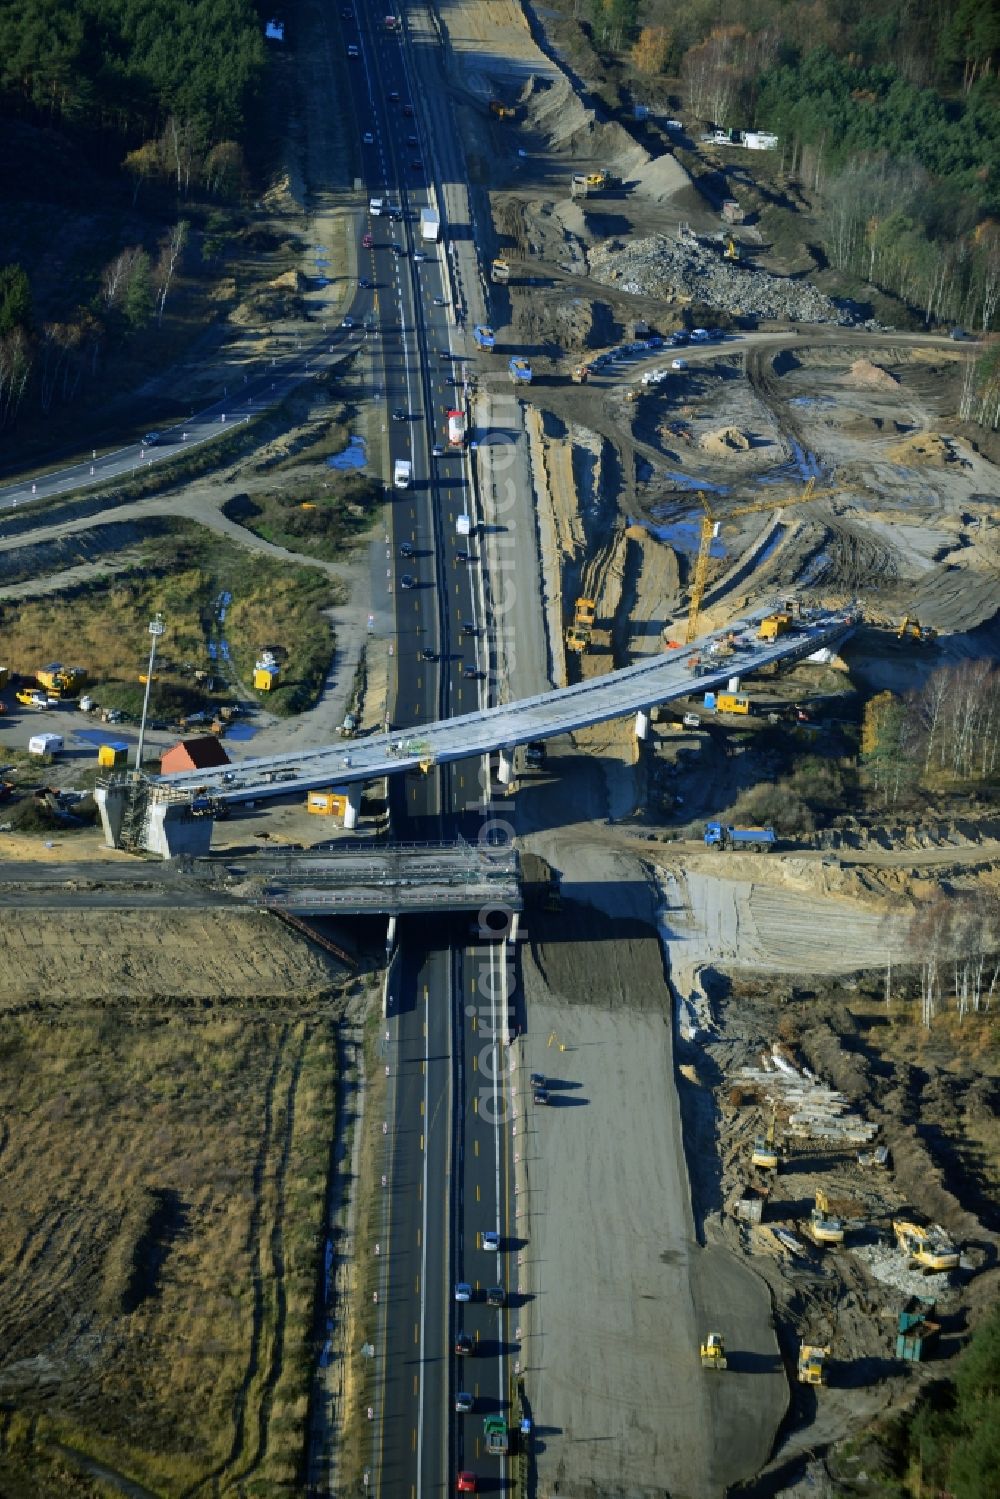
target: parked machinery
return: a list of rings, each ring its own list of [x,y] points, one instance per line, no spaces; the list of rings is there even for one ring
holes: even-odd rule
[[[700,1344],[700,1359],[703,1368],[721,1371],[726,1369],[728,1365],[725,1353],[724,1341],[721,1334],[714,1332],[709,1332],[705,1341]]]
[[[826,1362],[830,1355],[830,1345],[813,1345],[801,1343],[797,1363],[797,1375],[800,1383],[816,1386],[826,1385],[827,1380]]]

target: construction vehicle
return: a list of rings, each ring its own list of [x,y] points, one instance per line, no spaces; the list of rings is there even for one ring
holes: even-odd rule
[[[476,325],[473,330],[473,339],[477,349],[484,351],[490,351],[494,349],[496,340],[492,328],[485,325]]]
[[[580,173],[574,173],[571,178],[571,198],[586,198],[590,193],[589,180],[586,174]]]
[[[491,262],[491,280],[493,284],[506,285],[510,278],[510,264],[505,255],[499,255]]]
[[[792,615],[787,612],[779,612],[766,616],[761,620],[758,630],[758,639],[762,641],[773,641],[788,631],[792,625]]]
[[[833,1197],[821,1188],[817,1188],[815,1194],[815,1206],[826,1218],[834,1218],[844,1221],[864,1219],[866,1212],[864,1204],[852,1197]]]
[[[709,1332],[706,1339],[700,1346],[700,1359],[703,1368],[724,1371],[727,1367],[724,1342],[722,1335],[714,1332]]]
[[[857,1155],[857,1162],[860,1167],[865,1170],[873,1169],[879,1171],[891,1170],[891,1152],[887,1146],[879,1146],[869,1151],[860,1151]]]
[[[717,821],[706,824],[704,842],[707,847],[737,849],[744,848],[762,852],[769,852],[776,844],[776,835],[771,827],[751,828],[738,828],[724,825]]]
[[[581,364],[574,367],[571,372],[571,381],[576,384],[582,384],[587,383],[591,372],[591,366],[588,364]]]
[[[585,651],[590,643],[596,616],[596,605],[594,600],[582,597],[578,597],[575,603],[575,612],[572,624],[567,628],[565,638],[568,649],[578,653]]]
[[[937,1225],[923,1227],[909,1220],[897,1219],[892,1224],[899,1248],[909,1257],[911,1264],[918,1266],[926,1273],[938,1273],[956,1269],[960,1262],[960,1251],[950,1240],[943,1228]]]
[[[797,1375],[800,1383],[816,1386],[826,1385],[827,1380],[826,1362],[830,1355],[830,1345],[811,1345],[803,1342],[800,1346],[797,1363]]]
[[[922,627],[917,619],[905,614],[897,630],[897,639],[902,640],[906,638],[912,638],[923,643],[932,643],[937,637],[937,631],[930,627]]]
[[[815,479],[810,479],[800,493],[779,499],[765,499],[728,511],[724,517],[715,516],[704,493],[699,493],[698,498],[703,510],[698,551],[691,588],[685,644],[689,644],[695,639],[702,600],[706,589],[712,542],[717,536],[723,521],[744,515],[780,509],[791,505],[834,496],[843,492],[838,489],[816,490]]]
[[[902,1360],[915,1363],[922,1361],[924,1350],[930,1348],[940,1332],[940,1324],[931,1319],[936,1306],[933,1299],[912,1296],[900,1313],[897,1324],[896,1357]]]
[[[497,118],[501,120],[511,120],[516,118],[516,109],[497,100],[491,100],[489,106],[490,112]]]
[[[65,667],[60,663],[52,663],[36,672],[37,683],[52,697],[59,698],[77,695],[88,681],[88,675],[85,669],[77,666]]]
[[[509,1452],[509,1438],[506,1420],[502,1415],[495,1414],[485,1417],[483,1426],[485,1447],[488,1454],[494,1456],[503,1456]]]
[[[521,356],[514,356],[509,360],[508,370],[511,381],[515,384],[521,383],[530,384],[532,380],[532,370],[529,361]]]
[[[754,1146],[751,1155],[751,1164],[762,1169],[778,1171],[780,1164],[780,1154],[775,1143],[776,1117],[772,1109],[769,1125],[766,1133],[755,1137]]]
[[[725,247],[723,253],[725,258],[731,262],[738,263],[741,258],[739,249],[733,236],[729,235],[726,240]]]
[[[587,174],[587,182],[588,188],[592,191],[601,191],[610,185],[610,181],[609,174],[604,170],[599,170]]]
[[[544,912],[556,913],[561,911],[563,903],[559,876],[554,872],[550,873],[543,900],[543,908]]]
[[[844,1240],[844,1229],[842,1220],[836,1217],[828,1216],[818,1207],[813,1207],[806,1229],[813,1241],[821,1247],[843,1244]]]

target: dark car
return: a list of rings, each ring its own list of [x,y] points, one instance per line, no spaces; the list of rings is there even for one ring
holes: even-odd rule
[[[544,1088],[536,1088],[533,1093],[533,1103],[540,1105],[548,1105],[550,1102],[550,1096],[548,1090]]]
[[[399,102],[400,96],[398,91],[392,91],[388,94],[388,98],[390,102]]]
[[[503,1307],[505,1299],[504,1287],[499,1286],[492,1286],[487,1289],[487,1304],[491,1307],[498,1308]]]
[[[394,408],[392,412],[392,419],[397,422],[405,422],[408,418],[408,412],[403,408]]]
[[[474,1410],[475,1398],[472,1393],[458,1391],[455,1396],[455,1412],[463,1414],[470,1413]]]
[[[421,649],[420,654],[420,658],[426,662],[435,662],[437,659],[437,653],[431,648],[426,647]]]
[[[415,554],[415,550],[413,545],[408,542],[403,542],[399,548],[399,555],[403,558],[412,558]]]
[[[418,136],[410,134],[407,139],[408,146],[415,147],[419,145]]]
[[[359,283],[360,287],[363,289],[373,289],[373,283],[368,277],[361,277]]]
[[[413,589],[416,585],[415,580],[410,574],[403,574],[400,580],[401,588],[405,590]]]
[[[414,114],[414,110],[412,104],[404,104],[402,112],[405,118],[412,118]]]
[[[471,1354],[473,1347],[473,1341],[470,1335],[465,1332],[460,1332],[456,1335],[455,1344],[455,1355],[464,1356]]]
[[[472,666],[467,666],[463,668],[463,678],[470,680],[479,680],[484,676],[483,672],[477,668]]]
[[[162,440],[161,434],[155,430],[144,435],[141,441],[141,446],[148,447],[159,445]]]
[[[532,1089],[545,1089],[547,1085],[547,1079],[545,1075],[538,1073],[531,1073],[529,1081]]]
[[[463,623],[462,631],[464,636],[471,637],[478,637],[479,630],[475,623],[467,621]]]
[[[406,253],[405,247],[393,243],[392,248],[393,255],[399,258],[405,257]]]

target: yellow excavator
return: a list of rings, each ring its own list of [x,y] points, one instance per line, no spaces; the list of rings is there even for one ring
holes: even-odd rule
[[[721,1371],[727,1369],[727,1362],[723,1337],[720,1333],[709,1332],[705,1341],[700,1344],[700,1359],[703,1368]]]
[[[775,1142],[776,1117],[772,1109],[770,1122],[766,1133],[756,1136],[751,1156],[751,1164],[762,1169],[778,1171],[780,1164],[780,1155]]]
[[[843,1244],[845,1235],[842,1219],[834,1215],[820,1205],[820,1198],[823,1194],[817,1193],[816,1205],[811,1212],[807,1227],[808,1232],[816,1244],[822,1247]]]
[[[923,643],[932,643],[937,637],[937,631],[930,627],[922,627],[918,620],[905,614],[897,630],[897,639],[901,640],[911,638]]]
[[[797,1375],[800,1383],[818,1386],[826,1384],[827,1380],[826,1361],[830,1355],[830,1345],[813,1345],[801,1343],[797,1363]]]
[[[957,1268],[960,1262],[960,1252],[940,1226],[935,1225],[925,1228],[909,1220],[895,1219],[892,1225],[899,1247],[909,1258],[913,1264],[923,1269],[925,1273],[935,1273],[947,1271]]]

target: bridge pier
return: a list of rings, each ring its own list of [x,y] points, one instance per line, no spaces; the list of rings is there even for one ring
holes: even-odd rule
[[[510,785],[513,778],[513,753],[510,749],[500,748],[499,753],[498,780],[504,786]]]
[[[638,740],[643,741],[647,739],[649,731],[650,721],[650,710],[641,709],[637,711],[635,723],[635,736]]]
[[[361,805],[361,784],[356,782],[348,784],[346,788],[346,801],[343,827],[347,830],[354,830],[357,826]]]

